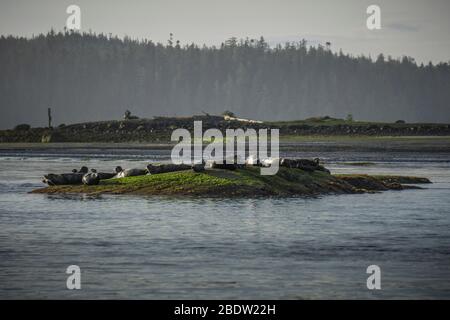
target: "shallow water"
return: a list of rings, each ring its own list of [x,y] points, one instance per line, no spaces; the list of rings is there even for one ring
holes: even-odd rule
[[[41,186],[40,177],[43,173],[68,171],[82,165],[110,171],[117,165],[125,167],[140,167],[151,161],[168,160],[168,150],[67,150],[0,151],[0,298],[111,298],[154,299],[241,298],[245,299],[382,298],[450,298],[450,154],[333,152],[314,154],[289,152],[289,156],[313,157],[320,156],[334,172],[415,175],[429,177],[434,183],[421,190],[392,191],[362,195],[330,195],[316,198],[260,199],[225,200],[120,196],[64,196],[27,194],[31,190]],[[66,290],[66,267],[73,264],[80,266],[82,274],[82,290]],[[366,288],[366,267],[373,264],[380,265],[382,290],[371,291]],[[343,166],[342,161],[373,161],[376,165],[367,167]]]

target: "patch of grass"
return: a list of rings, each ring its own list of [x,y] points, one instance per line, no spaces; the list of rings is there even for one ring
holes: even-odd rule
[[[277,126],[297,126],[301,125],[312,126],[329,126],[344,125],[357,126],[380,125],[392,125],[392,123],[369,122],[367,121],[357,121],[355,120],[351,121],[343,119],[332,118],[320,117],[312,118],[301,120],[284,121],[268,122],[265,123]]]
[[[386,175],[373,175],[374,178],[382,181],[386,183],[390,183],[411,184],[425,184],[432,183],[428,178],[412,176],[406,176]]]
[[[389,183],[410,184],[423,184],[432,183],[428,178],[412,176],[408,176],[386,175],[375,175],[353,174],[336,174],[334,176],[340,179],[355,179],[366,178],[368,177],[380,181],[384,183]]]
[[[222,189],[238,183],[238,180],[217,176],[212,172],[204,173],[196,173],[189,170],[184,171],[173,172],[151,175],[131,177],[128,177],[120,179],[111,179],[102,181],[101,185],[117,187],[118,189],[125,190],[131,188],[138,193],[147,193],[151,194],[158,193],[162,194],[185,193],[199,193],[208,190]]]

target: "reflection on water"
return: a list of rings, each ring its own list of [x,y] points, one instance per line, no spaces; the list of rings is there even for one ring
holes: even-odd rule
[[[3,155],[0,161],[0,298],[146,298],[150,299],[243,298],[450,298],[450,218],[448,209],[450,192],[450,158],[448,154],[379,154],[369,153],[321,154],[333,172],[368,172],[374,174],[404,174],[430,177],[435,183],[422,190],[391,191],[377,194],[328,196],[314,198],[224,199],[137,197],[130,196],[36,195],[27,192],[42,185],[39,178],[43,173],[67,171],[83,164],[102,170],[112,170],[116,165],[138,167],[150,161],[168,160],[168,155],[165,150],[148,152],[138,159],[122,154],[99,157],[87,151],[83,153],[84,160],[66,150],[64,156],[47,151],[45,157],[25,152]],[[382,291],[366,290],[366,267],[372,264],[380,265],[382,272]],[[72,264],[80,265],[82,272],[82,290],[67,291],[65,268]],[[376,166],[356,167],[341,165],[340,161],[369,161],[376,161]]]

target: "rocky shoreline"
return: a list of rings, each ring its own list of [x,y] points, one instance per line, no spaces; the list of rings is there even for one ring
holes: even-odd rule
[[[178,128],[193,130],[194,121],[202,121],[204,129],[217,128],[221,130],[240,128],[244,129],[276,128],[280,130],[280,136],[303,136],[307,135],[318,136],[443,136],[450,136],[450,124],[387,123],[351,122],[333,119],[332,121],[324,120],[308,121],[308,120],[288,122],[266,122],[244,121],[229,119],[219,116],[204,115],[206,116],[178,117],[156,117],[152,119],[134,119],[92,122],[68,125],[63,125],[53,128],[32,128],[26,125],[20,125],[11,130],[0,130],[0,143],[9,143],[32,142],[36,143],[63,142],[110,142],[114,143],[123,142],[150,142],[161,143],[170,142],[171,133]]]

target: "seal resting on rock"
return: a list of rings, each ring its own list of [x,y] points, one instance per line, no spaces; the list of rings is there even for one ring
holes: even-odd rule
[[[88,173],[88,168],[85,166],[83,166],[79,169],[81,170],[73,169],[72,168],[72,173],[81,173],[85,174]]]
[[[86,166],[82,166],[78,172],[80,173],[84,173],[84,174],[88,173],[89,170],[88,169]]]
[[[276,162],[280,163],[280,158],[269,158],[262,160],[260,163],[261,166],[265,167],[269,167],[273,165],[273,163],[277,163]]]
[[[56,186],[68,184],[80,184],[82,183],[83,175],[87,174],[89,169],[84,166],[79,169],[81,170],[73,169],[71,173],[59,173],[61,174],[52,173],[46,174],[42,180],[42,182],[47,184],[50,186]]]
[[[88,169],[86,166],[82,166],[79,170],[73,169],[71,173],[56,174],[50,173],[46,175],[44,175],[42,182],[47,184],[51,186],[52,185],[69,185],[80,184],[82,183],[82,179],[84,174],[88,173]]]
[[[82,183],[83,173],[73,173],[55,174],[49,173],[51,174],[44,175],[42,182],[47,184],[51,186],[54,185],[67,185],[80,184]]]
[[[89,173],[88,173],[84,175],[83,175],[82,179],[82,183],[86,185],[98,185],[100,181],[100,178],[98,174],[99,173],[93,172]]]
[[[130,169],[121,169],[123,168],[119,166],[115,168],[116,173],[114,177],[115,178],[121,178],[135,176],[147,175],[147,170],[143,169],[138,169],[134,168]]]
[[[216,161],[212,161],[209,163],[209,167],[213,169],[218,169],[231,170],[235,170],[237,169],[237,165],[234,163],[217,163]]]
[[[223,160],[223,162],[218,162],[214,160],[211,159],[207,161],[207,167],[211,168],[212,169],[235,170],[237,169],[244,168],[247,163],[247,160],[240,158],[236,155],[233,157],[228,157]],[[254,160],[255,162],[259,163],[259,160]]]
[[[93,173],[96,173],[99,179],[101,180],[110,179],[114,177],[117,173],[111,173],[101,172],[97,172],[97,170],[95,169],[91,169],[92,174]]]
[[[86,185],[98,185],[100,181],[101,180],[113,178],[116,174],[117,173],[105,173],[99,172],[98,173],[96,169],[91,169],[91,172],[84,175],[82,179],[82,183]]]
[[[260,160],[255,156],[253,155],[251,155],[246,159],[245,164],[248,166],[260,166],[261,164]]]
[[[310,172],[317,171],[321,171],[329,173],[331,172],[320,164],[320,159],[318,158],[313,159],[315,160],[305,159],[294,159],[282,158],[280,161],[280,166],[285,167],[291,168],[295,168]]]
[[[188,170],[192,168],[193,167],[186,164],[164,164],[158,165],[148,164],[146,168],[147,168],[147,172],[150,174],[158,174],[162,173],[179,171]]]
[[[195,172],[201,172],[205,171],[205,166],[206,164],[204,160],[203,159],[201,163],[193,164],[192,166],[192,170]]]

